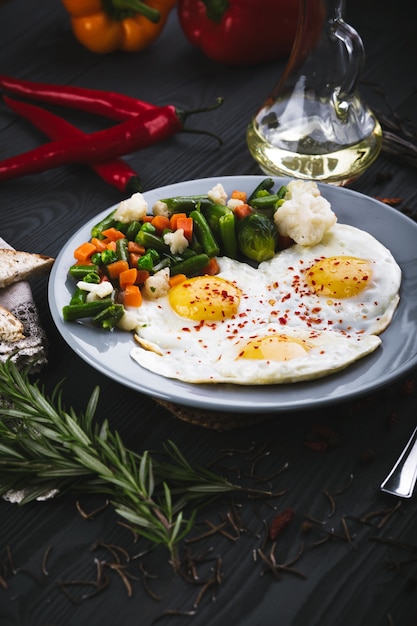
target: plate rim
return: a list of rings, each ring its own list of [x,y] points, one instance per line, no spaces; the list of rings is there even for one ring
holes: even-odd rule
[[[48,302],[51,315],[59,333],[72,350],[89,365],[112,380],[139,392],[164,401],[197,409],[235,413],[240,412],[278,413],[317,408],[353,399],[379,389],[394,382],[407,374],[417,363],[417,348],[413,357],[404,362],[393,371],[362,387],[358,385],[351,389],[343,391],[343,383],[338,395],[309,397],[308,393],[312,387],[325,389],[329,381],[335,381],[337,386],[348,374],[351,379],[354,370],[361,370],[364,359],[335,374],[304,383],[248,386],[254,398],[258,398],[258,402],[247,399],[248,392],[242,393],[245,386],[226,384],[198,385],[170,379],[148,372],[132,361],[132,370],[139,368],[151,382],[144,386],[120,375],[78,343],[81,325],[64,323],[60,310],[57,305],[57,281],[63,272],[63,266],[69,251],[75,249],[74,241],[117,206],[117,202],[90,218],[71,234],[57,256],[49,277],[48,288]],[[269,175],[230,175],[186,180],[143,191],[145,198],[155,196],[160,198],[167,197],[164,190],[205,185],[207,192],[214,184],[221,183],[227,187],[237,188],[237,181],[244,181],[244,185],[253,188]],[[323,196],[337,196],[356,199],[379,209],[382,216],[388,216],[403,227],[413,229],[417,236],[417,224],[406,215],[376,199],[349,188],[331,186],[324,183],[317,183]],[[124,331],[115,331],[118,338],[117,346],[129,343],[130,347],[134,346],[132,336]],[[275,185],[286,184],[294,178],[272,177]],[[297,396],[297,398],[280,401],[279,396]],[[407,302],[407,294],[402,293],[400,306]],[[154,378],[164,383],[156,387],[151,384]],[[402,314],[398,307],[393,321]],[[217,388],[222,393],[208,393]],[[373,354],[365,358],[373,362]],[[384,344],[384,330],[382,349],[388,349]],[[242,400],[236,400],[236,396],[242,395]],[[91,333],[97,334],[97,330],[90,329]],[[386,242],[382,242],[386,247],[390,247]],[[207,393],[199,393],[203,388]],[[397,259],[403,273],[404,269]],[[174,195],[171,190],[168,195]]]

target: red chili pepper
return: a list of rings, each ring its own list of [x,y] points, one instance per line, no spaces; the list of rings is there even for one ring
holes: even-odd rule
[[[274,517],[270,525],[269,530],[269,537],[271,541],[275,541],[279,535],[284,529],[292,520],[294,516],[294,511],[292,508],[288,508],[283,511]]]
[[[141,115],[133,117],[121,123],[104,130],[97,131],[75,139],[66,139],[50,142],[20,155],[12,157],[0,162],[0,180],[4,181],[25,175],[37,173],[71,163],[92,163],[109,160],[144,148],[184,130],[184,122],[189,115],[199,112],[212,110],[221,104],[222,100],[218,99],[217,106],[190,111],[180,110],[171,105],[148,110]]]
[[[100,115],[118,121],[122,121],[156,107],[147,102],[122,94],[73,86],[54,85],[18,79],[0,74],[0,87],[5,91],[11,94],[55,105],[59,105],[78,109]]]
[[[51,139],[67,139],[71,138],[84,137],[85,133],[76,127],[60,117],[42,108],[28,103],[20,102],[4,96],[4,102],[13,110],[21,116],[31,122]],[[135,192],[141,191],[141,183],[135,171],[126,163],[120,159],[114,159],[101,162],[88,164],[105,182],[115,187],[121,191],[131,194]]]
[[[248,65],[268,61],[288,55],[291,50],[297,27],[299,8],[299,0],[237,0],[179,0],[177,5],[179,21],[184,33],[191,43],[202,50],[212,60],[224,63],[240,65]]]

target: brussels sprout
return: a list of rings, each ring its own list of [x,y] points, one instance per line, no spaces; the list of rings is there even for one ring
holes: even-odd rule
[[[254,213],[244,218],[238,222],[237,233],[238,245],[241,252],[250,259],[259,262],[267,260],[273,257],[275,253],[276,241],[276,231],[275,226],[268,218],[261,214]]]

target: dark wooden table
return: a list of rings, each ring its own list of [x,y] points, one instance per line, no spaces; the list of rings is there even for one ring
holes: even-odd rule
[[[215,525],[221,528],[206,539],[182,545],[182,557],[192,554],[199,578],[191,582],[173,573],[164,547],[136,559],[143,549],[109,506],[88,520],[78,510],[92,511],[103,505],[103,498],[74,494],[21,507],[0,500],[0,626],[45,626],[166,624],[265,626],[412,626],[417,622],[417,500],[398,501],[382,495],[379,488],[416,424],[417,396],[414,390],[415,372],[373,395],[318,410],[276,415],[264,422],[243,428],[217,431],[182,421],[148,397],[113,382],[79,359],[58,333],[49,314],[46,277],[32,281],[33,294],[50,344],[49,364],[39,377],[48,390],[63,379],[63,401],[82,411],[95,385],[101,388],[97,419],[108,418],[111,425],[134,450],[160,450],[165,440],[172,439],[189,459],[239,480],[252,470],[260,479],[285,468],[272,481],[273,489],[285,494],[270,500],[224,497],[201,511],[190,537],[197,537]],[[114,90],[157,103],[192,108],[212,103],[219,96],[226,98],[222,109],[189,123],[222,135],[223,147],[204,136],[182,134],[126,158],[141,176],[145,190],[187,179],[215,176],[261,174],[246,149],[245,130],[249,119],[268,94],[283,69],[284,61],[250,68],[236,68],[215,64],[190,47],[180,29],[174,11],[159,41],[141,54],[94,55],[81,47],[73,37],[66,11],[57,1],[8,0],[0,5],[0,73],[33,80]],[[70,166],[0,184],[1,236],[15,248],[56,256],[67,239],[84,222],[123,197],[85,167]],[[367,53],[361,87],[372,107],[387,110],[382,94],[399,117],[417,120],[415,19],[404,2],[384,4],[351,0],[345,19],[360,31]],[[384,153],[351,188],[372,197],[399,198],[396,209],[415,219],[417,208],[416,170],[408,164]],[[46,139],[0,103],[0,159],[28,150]],[[295,510],[294,519],[276,543],[275,556],[277,564],[295,563],[272,573],[261,559],[259,549],[269,554],[270,544],[264,545],[265,529],[276,513],[290,506]],[[92,587],[62,583],[96,580],[96,559],[108,564],[109,584],[99,595],[85,599]],[[67,117],[86,131],[95,130],[103,122],[69,110]],[[324,452],[307,445],[313,440],[328,443]],[[232,527],[231,512],[240,514],[240,529]],[[131,594],[120,572],[130,573]]]

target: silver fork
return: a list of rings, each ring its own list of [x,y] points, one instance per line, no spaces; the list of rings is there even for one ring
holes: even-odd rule
[[[411,498],[417,479],[417,426],[393,468],[381,485],[381,491],[403,498]]]

